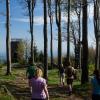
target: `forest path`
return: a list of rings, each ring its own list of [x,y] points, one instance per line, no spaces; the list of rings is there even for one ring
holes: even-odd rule
[[[20,69],[20,73],[18,69],[18,71],[14,70],[15,79],[13,80],[8,80],[4,79],[0,80],[0,85],[5,85],[7,88],[11,93],[17,100],[31,100],[31,96],[28,85],[28,81],[25,74],[25,69],[23,72],[23,69]],[[86,91],[82,90],[74,90],[72,95],[70,96],[68,96],[66,86],[62,87],[61,87],[56,84],[49,84],[48,87],[49,92],[50,96],[50,100],[91,100],[90,97],[91,92],[90,90],[88,91],[84,90]],[[79,94],[81,93],[82,95]]]
[[[17,77],[15,81],[6,82],[2,82],[2,84],[6,86],[13,96],[18,100],[31,100],[31,95],[29,90],[28,83],[27,79],[24,77],[25,78],[21,77]],[[50,96],[50,100],[92,100],[90,99],[89,98],[84,96],[84,97],[79,96],[76,92],[76,94],[74,93],[70,96],[69,97],[66,91],[66,87],[61,87],[57,85],[49,85],[48,88]]]

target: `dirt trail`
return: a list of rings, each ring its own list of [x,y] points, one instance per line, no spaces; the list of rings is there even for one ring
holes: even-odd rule
[[[1,83],[0,84],[5,85],[14,97],[18,100],[31,100],[31,96],[28,85],[28,81],[27,81],[26,77],[22,77],[24,76],[26,76],[21,74],[21,77],[19,74],[14,81],[5,81]],[[89,98],[84,96],[84,97],[79,96],[78,91],[76,94],[76,91],[70,96],[67,95],[66,90],[67,90],[66,87],[60,87],[57,85],[49,85],[48,88],[50,96],[50,100],[92,100],[90,99]]]
[[[28,87],[28,83],[26,79],[27,78],[17,77],[16,81],[11,82],[9,83],[5,83],[5,84],[14,97],[18,100],[30,100],[31,98],[30,99],[31,95]],[[73,94],[70,96],[67,95],[66,91],[66,87],[60,87],[56,85],[49,85],[48,87],[50,96],[50,100],[89,100],[91,99],[84,98],[77,96],[74,94]]]

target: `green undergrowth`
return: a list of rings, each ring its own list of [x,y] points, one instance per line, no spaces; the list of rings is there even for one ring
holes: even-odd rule
[[[7,90],[6,86],[2,86],[1,84],[0,89],[0,100],[15,100],[15,99],[8,89]]]
[[[15,99],[8,95],[6,95],[2,94],[4,95],[0,94],[0,100],[15,100]]]
[[[0,67],[0,80],[3,81],[9,81],[14,80],[16,76],[14,74],[10,75],[6,75],[5,70],[3,72],[1,68]]]
[[[89,93],[90,95],[91,89],[91,84],[89,83],[85,84],[82,84],[84,85],[78,84],[74,85],[73,88],[75,91],[75,93],[79,95],[84,97],[88,97]]]
[[[24,77],[25,75],[25,69],[24,68],[22,69],[19,68],[19,69],[12,68],[12,72],[11,75],[6,75],[6,67],[5,66],[1,68],[0,69],[0,81],[12,81],[16,80],[17,77]]]
[[[49,70],[48,75],[48,83],[51,84],[58,84],[59,83],[58,70],[54,69],[55,70]]]
[[[95,65],[94,64],[90,64],[89,67],[89,74],[90,76],[93,75],[94,69],[95,69]]]

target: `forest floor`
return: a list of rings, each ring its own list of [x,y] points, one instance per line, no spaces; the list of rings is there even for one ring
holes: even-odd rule
[[[74,82],[73,90],[73,94],[70,96],[68,96],[66,86],[62,87],[58,85],[59,81],[58,75],[57,74],[57,70],[50,70],[49,72],[48,87],[49,92],[50,96],[50,100],[91,100],[91,86],[88,84],[87,84],[83,86],[80,85],[80,82],[76,81],[77,82]],[[4,75],[5,71],[5,67],[1,67],[3,68],[0,68],[0,86],[2,86],[2,85],[7,87],[8,90],[12,95],[15,99],[16,100],[31,100],[30,96],[31,98],[31,96],[28,85],[28,83],[25,73],[26,75],[25,70],[25,68],[13,68],[12,71],[12,75],[8,76],[6,76]],[[0,98],[0,100],[7,100],[9,99],[4,99]],[[14,99],[10,99],[8,100],[12,100]]]

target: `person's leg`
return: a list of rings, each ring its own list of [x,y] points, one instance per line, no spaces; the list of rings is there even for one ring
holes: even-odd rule
[[[61,73],[60,75],[60,86],[61,84]]]
[[[62,74],[60,74],[60,84],[62,87]]]
[[[28,87],[30,88],[30,92],[32,95],[32,87]]]
[[[72,80],[70,79],[68,79],[68,94],[71,95],[72,93]]]
[[[70,79],[67,79],[67,86],[68,94],[70,95],[71,88]]]
[[[65,74],[63,74],[62,81],[64,87],[65,84]]]
[[[73,87],[73,79],[70,80],[71,86],[71,91]]]
[[[72,92],[71,84],[68,84],[68,88],[67,86],[68,91],[69,92],[67,92],[69,96],[73,93]]]
[[[63,75],[61,73],[61,87],[63,84]]]
[[[32,93],[32,89],[31,82],[32,77],[28,77],[28,81],[29,85],[30,93]]]
[[[70,83],[69,85],[69,95],[73,94],[72,93],[72,87]]]

